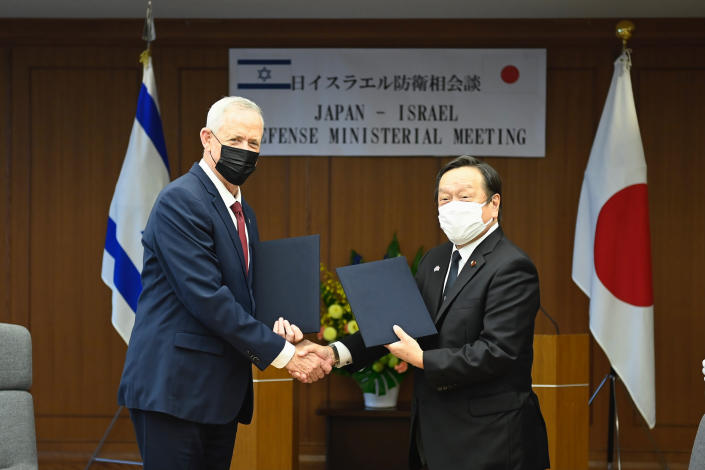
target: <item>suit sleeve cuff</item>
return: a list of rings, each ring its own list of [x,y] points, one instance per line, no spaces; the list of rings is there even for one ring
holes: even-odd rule
[[[331,344],[334,344],[338,352],[339,356],[339,362],[338,368],[346,366],[352,364],[352,356],[349,349],[341,342],[337,341]]]
[[[272,361],[271,365],[276,368],[280,369],[286,366],[293,356],[296,350],[294,345],[287,341],[278,356]]]

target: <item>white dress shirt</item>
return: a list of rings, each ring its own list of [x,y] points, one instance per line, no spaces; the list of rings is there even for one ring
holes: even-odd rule
[[[199,161],[199,165],[213,183],[227,208],[234,226],[237,232],[237,220],[230,206],[236,202],[242,203],[242,187],[239,188],[237,195],[230,193],[222,182],[217,177],[213,171],[208,165],[203,158]],[[279,355],[272,361],[271,365],[277,368],[283,368],[291,359],[295,352],[295,346],[287,341]],[[245,229],[248,246],[248,265],[250,264],[251,256],[251,252],[249,240],[249,235],[245,224]]]
[[[484,235],[478,239],[459,249],[454,245],[451,254],[451,259],[452,261],[452,256],[455,251],[459,251],[461,258],[459,262],[458,269],[458,277],[466,263],[470,258],[477,246],[489,236],[493,232],[499,227],[498,222],[490,227]],[[444,292],[447,281],[450,270],[450,262],[448,269],[446,273],[444,284]]]
[[[454,252],[459,251],[461,257],[458,268],[458,277],[467,261],[479,244],[487,238],[494,231],[499,228],[499,223],[492,225],[483,236],[460,249],[458,249],[454,244],[451,254],[451,260]],[[351,354],[349,350],[343,343],[337,341],[333,343],[338,351],[340,363],[339,368],[353,363]],[[450,269],[450,263],[447,271],[444,283],[444,291]]]

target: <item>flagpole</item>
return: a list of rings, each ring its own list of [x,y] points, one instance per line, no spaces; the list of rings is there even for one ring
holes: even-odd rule
[[[156,33],[154,24],[151,0],[148,0],[147,7],[143,29],[142,38],[147,43],[147,47],[140,55],[139,61],[146,67],[151,54],[151,44],[156,38]]]
[[[610,387],[609,396],[609,404],[607,428],[607,450],[606,461],[608,470],[612,470],[615,445],[615,433],[617,441],[617,465],[619,470],[621,470],[621,455],[619,441],[619,422],[617,412],[616,389],[616,383],[618,375],[612,366],[587,402],[590,407],[594,400],[608,379]],[[628,20],[620,20],[616,26],[616,35],[622,42],[622,54],[626,53],[629,57],[630,50],[627,47],[627,42],[631,37],[635,27],[634,23]]]
[[[616,433],[617,463],[618,469],[621,470],[621,455],[619,441],[619,424],[617,412],[616,387],[617,374],[612,366],[606,377],[610,382],[610,398],[608,416],[607,456],[607,469],[612,470],[613,466],[615,443],[615,435]],[[622,42],[622,53],[626,53],[628,57],[631,50],[627,48],[627,42],[631,37],[635,27],[634,22],[627,20],[620,20],[616,26],[616,35]]]
[[[620,20],[616,26],[616,36],[622,40],[622,51],[625,52],[630,50],[627,47],[627,41],[630,39],[635,28],[635,26],[633,22],[629,20]]]
[[[611,84],[590,155],[581,192],[576,227],[572,279],[590,299],[590,330],[595,340],[604,351],[609,361],[609,370],[588,401],[590,406],[609,379],[610,383],[607,438],[607,468],[612,469],[615,446],[617,453],[617,468],[621,468],[620,432],[616,393],[617,383],[620,379],[649,428],[653,428],[656,422],[653,347],[653,299],[645,158],[633,98],[630,73],[631,60],[628,42],[635,28],[631,21],[624,20],[617,23],[615,33],[621,41],[621,53],[615,61]],[[634,253],[620,259],[607,259],[622,250],[624,244],[607,235],[612,230],[624,229],[633,229],[638,235],[638,248]],[[634,220],[617,221],[615,217],[625,204],[641,210]],[[642,358],[639,369],[632,366],[630,354],[637,350]],[[616,327],[626,329],[624,337],[616,339],[608,334]],[[630,286],[638,290],[624,290],[620,282],[629,276],[635,280]],[[609,273],[620,271],[618,277],[602,276],[607,268],[613,269]],[[662,454],[652,439],[656,456]],[[606,222],[598,231],[598,218]],[[607,192],[606,199],[594,195]],[[643,264],[633,263],[634,259],[644,260]],[[667,464],[662,457],[662,466],[667,469]],[[638,316],[639,322],[632,321]]]
[[[615,430],[616,428],[617,442],[618,468],[621,470],[621,463],[619,441],[618,419],[617,414],[616,391],[616,380],[617,376],[612,366],[608,375],[610,382],[610,397],[608,421],[607,455],[607,466],[608,470],[611,470],[613,466],[614,446],[615,440]]]
[[[124,408],[121,404],[116,411],[97,446],[90,458],[84,470],[88,470],[94,462],[122,464],[122,465],[143,466],[141,461],[122,460],[97,457],[112,430]],[[142,36],[142,39],[146,41],[147,45],[146,49],[140,53],[139,61],[143,66],[143,75],[149,64],[151,56],[151,42],[155,40],[156,36],[153,18],[152,7],[152,1],[148,0]]]

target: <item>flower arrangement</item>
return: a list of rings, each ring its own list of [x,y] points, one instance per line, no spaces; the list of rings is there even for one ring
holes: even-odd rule
[[[321,263],[321,297],[322,301],[321,318],[321,329],[318,334],[318,338],[330,343],[344,336],[356,333],[359,328],[340,282],[333,273]],[[351,376],[364,393],[375,393],[383,396],[387,390],[400,384],[408,369],[408,364],[390,353],[380,358],[373,364],[353,373],[347,371],[343,369],[334,369],[338,373]],[[400,246],[395,233],[387,249],[384,258],[401,256]],[[423,252],[422,246],[417,252],[411,266],[414,275]],[[351,264],[358,264],[363,262],[362,256],[354,250],[351,250]]]

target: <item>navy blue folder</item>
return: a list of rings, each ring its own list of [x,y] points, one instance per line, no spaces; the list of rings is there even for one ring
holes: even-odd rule
[[[388,344],[399,340],[393,330],[393,325],[398,325],[410,336],[417,338],[437,333],[434,323],[425,305],[405,258],[401,256],[384,260],[337,268],[337,273],[361,332],[366,347]]]
[[[262,242],[253,247],[255,251],[253,258],[255,265],[253,270],[255,302],[255,317],[262,322],[271,327],[278,318],[282,317],[299,327],[303,333],[320,332],[320,236],[317,234],[308,236],[273,240]]]

